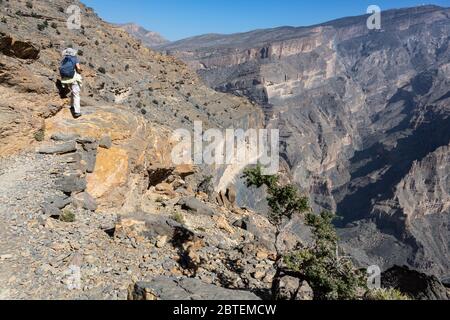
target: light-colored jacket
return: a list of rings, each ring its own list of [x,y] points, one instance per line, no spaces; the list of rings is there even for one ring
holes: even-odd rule
[[[77,72],[75,70],[75,74],[73,78],[63,78],[61,81],[62,84],[67,84],[65,85],[74,84],[72,83],[78,82],[78,84],[81,88],[83,80],[83,79],[81,75]]]

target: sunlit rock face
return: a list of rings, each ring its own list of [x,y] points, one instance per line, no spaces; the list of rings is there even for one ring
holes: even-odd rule
[[[450,49],[448,43],[450,32],[450,9],[432,6],[382,12],[382,30],[368,30],[366,23],[368,16],[347,18],[311,27],[294,28],[288,27],[231,35],[206,35],[165,45],[160,50],[178,57],[197,70],[198,74],[215,90],[248,97],[259,104],[264,111],[269,127],[281,129],[281,155],[292,179],[310,195],[316,207],[337,211],[342,216],[341,231],[344,247],[352,252],[362,265],[375,264],[386,266],[396,263],[409,265],[444,277],[450,274],[449,233],[448,226],[450,210],[448,202],[450,191],[448,168],[450,133]]]
[[[2,3],[2,9],[9,18],[0,22],[0,158],[7,158],[23,152],[34,152],[37,143],[50,143],[54,135],[63,135],[99,141],[106,136],[111,140],[112,148],[95,150],[96,161],[90,164],[91,169],[87,177],[87,188],[101,209],[120,208],[126,203],[127,210],[134,210],[138,202],[133,196],[142,196],[148,187],[147,169],[152,166],[173,167],[171,152],[174,145],[172,138],[174,131],[178,129],[193,130],[194,122],[201,122],[205,130],[212,128],[226,129],[233,126],[259,128],[264,127],[264,114],[259,108],[245,99],[217,92],[206,86],[200,78],[181,61],[150,49],[126,32],[131,30],[149,38],[155,35],[134,25],[120,27],[102,21],[95,12],[78,1],[60,0],[33,2],[32,9],[27,2],[13,1]],[[58,69],[61,59],[61,51],[71,45],[77,50],[82,67],[83,85],[81,99],[83,118],[74,119],[69,109],[71,99],[60,90]],[[66,27],[67,14],[64,9],[72,5],[79,6],[82,17],[82,29],[72,31]],[[233,180],[226,177],[226,167],[205,166],[199,172],[213,176],[217,184],[221,181],[229,182]],[[39,28],[36,23],[37,19],[48,22]]]

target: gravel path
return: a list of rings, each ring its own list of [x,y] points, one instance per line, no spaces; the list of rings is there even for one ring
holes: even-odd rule
[[[51,157],[32,154],[26,154],[6,159],[0,159],[0,232],[1,236],[0,247],[0,298],[13,298],[19,296],[18,287],[25,285],[30,281],[29,275],[33,258],[38,256],[34,241],[34,232],[30,232],[33,221],[37,221],[40,215],[40,204],[52,189],[53,181],[48,169],[53,167],[54,163]]]
[[[66,223],[44,216],[40,207],[46,198],[59,194],[54,187],[54,181],[61,168],[60,157],[34,154],[24,154],[0,161],[0,299],[126,299],[128,286],[135,280],[145,276],[138,267],[142,260],[151,258],[147,253],[152,251],[146,243],[133,246],[115,241],[102,230],[114,225],[116,218],[113,214],[104,216],[91,213],[87,211],[76,211],[77,220],[73,223]],[[155,260],[159,255],[154,253]]]

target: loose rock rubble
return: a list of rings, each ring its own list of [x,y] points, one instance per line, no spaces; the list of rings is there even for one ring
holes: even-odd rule
[[[205,284],[198,280],[187,278],[182,278],[178,279],[174,278],[158,277],[147,283],[145,282],[140,282],[130,289],[130,293],[129,298],[132,300],[215,300],[234,300],[238,301],[255,300],[260,300],[257,295],[244,291],[231,290]]]
[[[186,277],[192,278],[193,284],[209,288],[201,297],[193,295],[189,298],[226,297],[226,289],[245,290],[242,295],[252,299],[269,296],[274,274],[273,254],[256,236],[240,227],[233,226],[235,221],[255,216],[253,212],[245,211],[245,218],[219,205],[200,200],[193,191],[189,197],[175,192],[162,200],[160,191],[149,189],[141,200],[150,210],[125,215],[114,212],[96,212],[95,200],[85,190],[85,183],[81,182],[87,174],[86,166],[82,166],[82,154],[86,149],[86,139],[76,141],[76,151],[63,154],[59,152],[41,153],[43,147],[38,148],[38,153],[25,153],[0,161],[0,226],[3,237],[0,247],[0,293],[3,298],[26,299],[127,299],[129,286],[138,281],[149,281],[159,276],[175,279]],[[167,181],[182,179],[174,169],[168,169],[170,173]],[[67,221],[61,217],[69,212],[73,215],[73,220]],[[79,175],[68,175],[75,170]],[[254,291],[258,296],[245,292]],[[90,139],[89,144],[98,145]]]

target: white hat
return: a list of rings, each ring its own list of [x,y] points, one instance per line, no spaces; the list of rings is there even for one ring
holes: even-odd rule
[[[72,48],[68,48],[66,49],[62,52],[63,57],[64,56],[76,56],[77,54],[77,50],[76,50]]]

